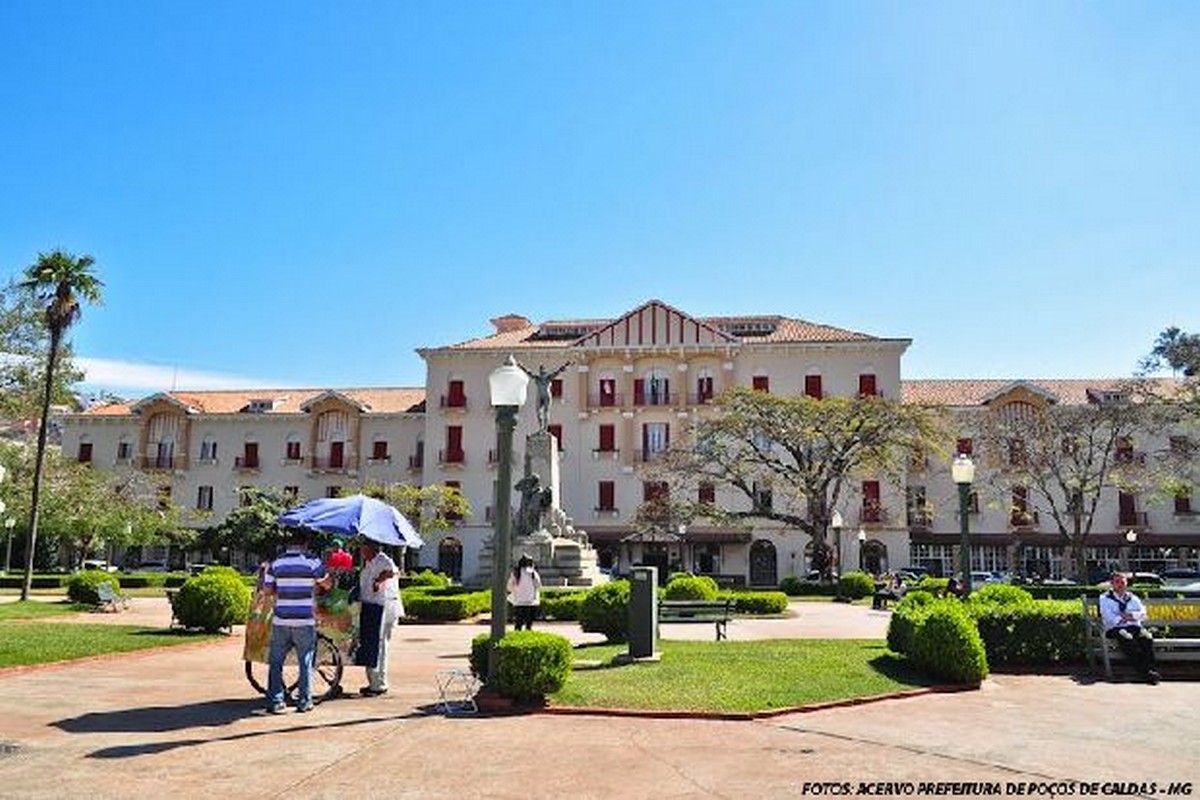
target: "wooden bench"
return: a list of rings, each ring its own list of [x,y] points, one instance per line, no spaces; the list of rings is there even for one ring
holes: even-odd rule
[[[1200,638],[1195,638],[1200,626],[1200,597],[1185,598],[1141,598],[1148,616],[1142,625],[1154,633],[1154,653],[1157,661],[1185,661],[1200,660]],[[1089,667],[1094,670],[1097,656],[1103,665],[1106,677],[1112,677],[1112,659],[1124,657],[1115,641],[1106,637],[1100,615],[1098,597],[1084,596],[1082,600],[1085,641]],[[1190,630],[1192,637],[1180,634]]]
[[[727,638],[727,624],[731,616],[734,604],[731,599],[712,600],[662,601],[658,604],[658,623],[714,623],[717,642]]]

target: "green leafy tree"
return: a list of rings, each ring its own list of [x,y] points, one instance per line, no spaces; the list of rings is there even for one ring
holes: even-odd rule
[[[1007,506],[1016,524],[1032,524],[1034,511],[1044,511],[1070,553],[1071,570],[1077,579],[1086,580],[1086,550],[1104,492],[1146,493],[1168,488],[1184,462],[1170,449],[1152,452],[1134,449],[1136,444],[1156,440],[1156,436],[1179,420],[1178,407],[1146,395],[1135,381],[1081,405],[1008,403],[989,410],[983,424],[982,450],[990,455],[988,488]],[[1025,493],[1025,509],[1013,505],[1014,490]]]
[[[277,517],[294,505],[294,500],[281,489],[274,487],[243,487],[238,489],[240,503],[226,517],[224,521],[202,533],[199,538],[201,546],[216,553],[223,550],[242,549],[255,555],[261,560],[274,557],[287,540],[285,529],[277,523]]]
[[[44,309],[39,307],[35,292],[14,282],[0,289],[0,371],[0,420],[15,421],[37,417],[43,392],[49,341],[49,333],[44,323]],[[71,388],[83,375],[73,364],[70,345],[64,342],[60,344],[52,394],[54,405],[72,405],[75,401]]]
[[[80,317],[83,301],[99,303],[103,283],[91,272],[95,260],[89,255],[76,256],[60,250],[40,254],[38,260],[25,271],[25,280],[19,285],[34,293],[43,310],[44,325],[49,335],[30,506],[26,571],[21,596],[22,600],[28,600],[32,581],[35,547],[38,530],[42,473],[47,440],[49,416],[54,393],[56,366],[61,354],[61,346],[69,329]]]
[[[470,503],[458,488],[439,484],[417,486],[401,483],[387,485],[371,484],[363,488],[363,494],[385,501],[401,512],[421,534],[428,534],[452,527],[456,521],[470,514]]]
[[[815,559],[824,572],[829,568],[827,538],[831,515],[846,491],[847,481],[859,478],[882,479],[899,485],[913,452],[936,452],[946,440],[940,412],[876,397],[841,398],[786,397],[738,387],[717,398],[714,414],[697,422],[683,443],[675,446],[645,474],[671,484],[670,501],[656,500],[672,522],[701,516],[727,522],[761,519],[777,521],[811,536]],[[693,501],[701,483],[733,492],[745,499],[738,509]],[[656,510],[648,509],[646,519],[654,519]]]
[[[1189,334],[1174,326],[1170,326],[1160,333],[1150,352],[1140,363],[1140,371],[1147,374],[1167,369],[1178,375],[1190,378],[1200,376],[1200,334]]]

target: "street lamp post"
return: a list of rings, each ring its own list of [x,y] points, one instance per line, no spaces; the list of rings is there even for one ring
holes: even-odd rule
[[[841,535],[844,525],[844,521],[842,516],[838,510],[834,510],[830,519],[830,526],[834,535],[837,554],[837,586],[835,599],[839,602],[846,601],[841,592],[841,576],[844,572],[843,565],[843,544],[841,539]]]
[[[867,535],[864,529],[860,528],[857,535],[858,547],[859,572],[865,572],[864,559],[864,551]]]
[[[6,575],[11,571],[11,554],[13,533],[16,521],[14,517],[10,517],[5,520],[4,524],[6,531],[6,543],[5,566],[4,570]]]
[[[960,452],[954,460],[951,466],[952,479],[958,486],[961,541],[960,542],[960,565],[964,595],[970,593],[971,586],[969,546],[969,503],[971,488],[974,478],[975,466],[970,457]]]
[[[503,364],[489,374],[490,399],[496,413],[498,456],[496,494],[496,521],[493,538],[493,564],[491,610],[491,629],[487,684],[494,691],[498,684],[498,646],[506,631],[507,619],[507,573],[510,559],[511,495],[512,487],[513,435],[516,425],[518,411],[526,402],[528,377],[511,355]]]

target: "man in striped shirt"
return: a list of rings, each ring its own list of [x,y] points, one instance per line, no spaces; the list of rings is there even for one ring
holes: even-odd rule
[[[316,590],[329,588],[332,581],[320,558],[307,550],[308,534],[300,529],[294,529],[286,551],[271,563],[264,578],[264,587],[276,596],[270,648],[268,684],[268,711],[278,714],[285,712],[283,677],[283,664],[290,649],[295,648],[299,667],[299,680],[296,707],[298,712],[304,713],[312,710],[311,678],[316,642],[315,612]]]

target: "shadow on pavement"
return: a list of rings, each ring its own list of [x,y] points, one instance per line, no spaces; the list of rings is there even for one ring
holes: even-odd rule
[[[262,708],[263,702],[261,698],[240,698],[209,701],[179,706],[156,706],[89,713],[55,722],[51,725],[69,733],[140,732],[166,732],[198,727],[209,727],[227,725],[251,715],[254,710]]]

